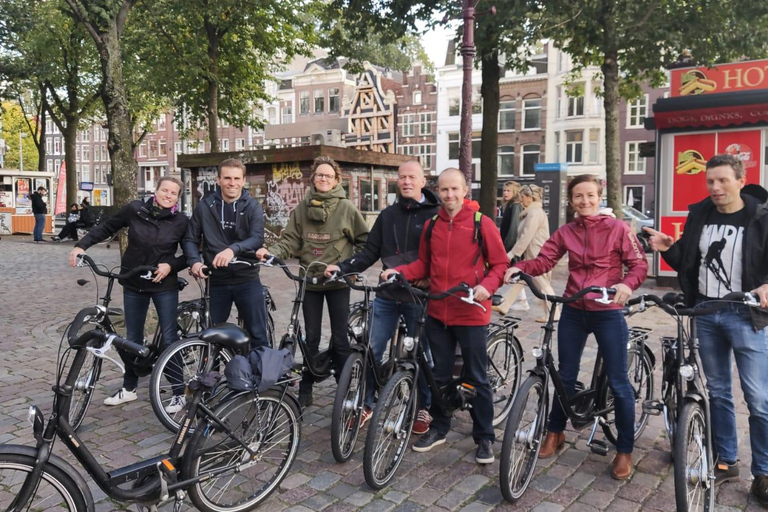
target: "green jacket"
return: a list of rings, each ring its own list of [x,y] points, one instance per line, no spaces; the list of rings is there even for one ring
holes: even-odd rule
[[[312,186],[309,193],[290,214],[289,220],[278,242],[269,248],[270,253],[282,259],[298,257],[302,267],[308,270],[309,277],[322,277],[326,264],[337,264],[363,249],[367,239],[369,228],[364,218],[351,201],[347,199],[343,188],[338,184],[330,192],[320,193]],[[333,283],[326,286],[307,284],[307,290],[323,290],[344,288],[345,283]]]

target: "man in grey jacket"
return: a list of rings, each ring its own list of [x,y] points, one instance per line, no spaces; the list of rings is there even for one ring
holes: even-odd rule
[[[258,268],[244,265],[229,265],[233,258],[247,253],[251,253],[262,247],[264,238],[264,214],[261,205],[243,189],[245,181],[245,165],[238,159],[227,159],[219,164],[217,181],[219,188],[216,192],[201,199],[192,216],[184,242],[184,251],[188,258],[188,263],[194,276],[206,278],[202,270],[211,266],[210,313],[213,325],[228,321],[233,302],[251,338],[251,348],[270,345],[267,334],[267,315],[263,288],[258,275]],[[202,242],[202,256],[199,250]]]

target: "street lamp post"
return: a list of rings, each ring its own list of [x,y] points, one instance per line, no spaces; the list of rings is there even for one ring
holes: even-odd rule
[[[4,159],[7,149],[4,139],[0,138],[0,169],[2,169],[5,167],[4,163]]]
[[[19,160],[20,158],[19,167],[19,171],[23,173],[23,150],[22,139],[26,137],[26,134],[22,133],[22,131],[19,131],[19,153],[20,151]]]

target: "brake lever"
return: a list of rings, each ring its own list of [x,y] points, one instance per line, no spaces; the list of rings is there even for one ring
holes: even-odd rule
[[[84,257],[84,253],[81,253],[76,256],[77,260],[76,266],[79,267],[84,267],[88,266],[85,261],[83,255]]]
[[[760,300],[753,293],[749,292],[748,292],[746,293],[745,294],[745,304],[751,307],[760,307],[761,305]]]
[[[125,369],[124,365],[106,354],[111,349],[112,345],[112,341],[117,335],[109,335],[106,340],[103,346],[98,348],[92,347],[86,347],[87,351],[92,354],[96,357],[101,359],[105,359],[111,362],[115,365],[120,369],[121,373],[125,374]]]
[[[268,267],[272,267],[274,266],[274,262],[275,256],[273,255],[268,255],[266,259],[263,260],[262,265]]]
[[[599,298],[594,299],[596,303],[597,302],[601,304],[607,305],[612,303],[613,302],[610,298],[608,294],[607,288],[603,287],[601,288],[602,296]]]
[[[487,308],[478,302],[475,301],[474,298],[475,293],[473,288],[469,288],[466,297],[458,297],[463,301],[480,308],[485,312],[487,312]]]
[[[147,273],[139,276],[142,279],[149,280],[153,280],[154,278],[152,271],[147,271]]]

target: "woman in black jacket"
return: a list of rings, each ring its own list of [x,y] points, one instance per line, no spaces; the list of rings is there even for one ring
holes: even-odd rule
[[[121,268],[125,271],[142,265],[156,266],[153,279],[149,280],[138,276],[120,282],[124,290],[124,313],[128,340],[143,345],[145,323],[150,301],[154,303],[162,331],[164,347],[177,341],[176,320],[178,301],[178,284],[177,273],[187,267],[185,256],[175,256],[187,229],[188,219],[179,209],[178,201],[182,190],[182,183],[173,177],[161,177],[158,182],[154,196],[146,201],[137,200],[130,203],[89,232],[70,253],[70,264],[75,267],[79,255],[94,244],[116,234],[122,228],[128,227],[128,245],[121,259]],[[129,358],[120,353],[126,365],[122,388],[104,401],[105,405],[117,405],[137,399],[138,376],[131,366]],[[166,409],[170,413],[178,412],[186,405],[183,394],[184,384],[169,377],[174,388],[174,397]]]

